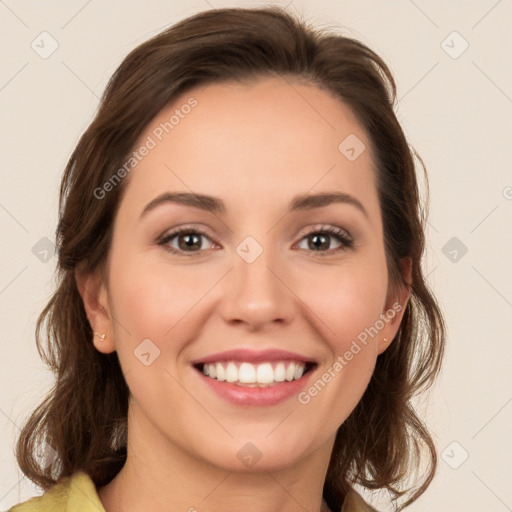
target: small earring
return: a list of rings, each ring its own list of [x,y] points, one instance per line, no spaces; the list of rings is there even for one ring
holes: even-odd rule
[[[388,342],[388,338],[386,337],[384,337],[383,340],[385,343]]]
[[[98,336],[103,342],[106,336],[106,334],[101,334],[94,332],[94,335]]]

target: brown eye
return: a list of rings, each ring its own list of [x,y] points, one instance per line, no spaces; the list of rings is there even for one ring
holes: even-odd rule
[[[166,235],[160,240],[159,245],[165,246],[169,251],[176,253],[198,253],[205,249],[203,241],[207,239],[211,241],[207,235],[203,232],[195,229],[186,228],[182,228]]]
[[[340,228],[328,226],[309,233],[304,236],[299,243],[299,249],[316,253],[322,256],[345,250],[353,246],[353,241],[348,232]],[[185,227],[176,230],[164,236],[158,243],[171,252],[177,254],[194,256],[199,255],[209,247],[204,247],[204,239],[210,240],[211,245],[215,245],[211,240],[207,234],[200,230]],[[305,247],[300,247],[305,241]],[[337,245],[333,248],[333,243]]]
[[[325,253],[329,254],[352,247],[353,241],[346,231],[342,229],[334,227],[327,227],[316,231],[312,231],[302,238],[300,243],[305,242],[307,247],[298,247],[301,249],[319,253]],[[334,239],[338,245],[336,247],[332,247]]]

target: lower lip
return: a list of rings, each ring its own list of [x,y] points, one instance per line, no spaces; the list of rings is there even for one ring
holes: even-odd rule
[[[206,376],[196,368],[195,370],[207,385],[219,396],[237,405],[264,406],[268,406],[275,405],[297,395],[305,386],[314,370],[313,368],[305,374],[299,379],[291,381],[285,381],[266,387],[245,387],[219,380]]]

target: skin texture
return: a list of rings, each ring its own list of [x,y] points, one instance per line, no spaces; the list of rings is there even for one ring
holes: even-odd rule
[[[351,345],[358,335],[398,302],[404,309],[408,292],[391,293],[385,257],[381,218],[368,136],[348,107],[321,89],[289,80],[266,78],[244,84],[227,83],[194,88],[159,114],[141,136],[140,143],[192,96],[198,103],[131,172],[115,221],[106,283],[96,274],[76,275],[92,330],[107,334],[104,342],[95,336],[93,342],[101,353],[117,351],[131,395],[128,420],[128,460],[122,470],[111,483],[98,491],[107,512],[164,511],[174,510],[271,512],[320,511],[322,489],[337,429],[358,403],[371,377],[378,354],[386,349],[399,328],[400,312],[305,406],[295,396],[274,406],[237,406],[217,396],[206,386],[190,361],[231,348],[278,348],[293,351],[318,361],[314,383]],[[155,197],[167,191],[207,194],[224,200],[227,212],[217,215],[188,206],[166,203],[140,217],[145,206]],[[293,196],[321,192],[344,192],[358,199],[367,215],[351,204],[337,203],[311,210],[286,213]],[[178,256],[157,243],[160,237],[182,224],[207,232],[199,249]],[[331,234],[326,249],[317,249],[309,236],[330,225],[345,229],[353,239],[353,247],[345,247]],[[355,161],[349,161],[337,148],[349,134],[355,134],[367,148]],[[235,250],[248,235],[254,238],[264,251],[253,263],[247,263]],[[151,339],[161,354],[147,367],[133,353],[144,339]],[[261,459],[249,468],[236,455],[250,441],[261,453]],[[167,244],[179,250],[179,236]]]

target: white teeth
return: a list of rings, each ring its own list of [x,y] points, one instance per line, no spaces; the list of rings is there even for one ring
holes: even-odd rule
[[[296,366],[294,374],[294,380],[301,378],[304,372],[304,366]]]
[[[243,362],[240,366],[239,371],[238,369],[239,376],[238,380],[242,383],[256,383],[256,370],[253,364]]]
[[[227,365],[226,372],[226,381],[229,382],[234,382],[238,381],[238,370],[235,364],[231,362]]]
[[[223,366],[219,363],[217,363],[216,366],[216,376],[217,380],[222,381],[226,380],[225,370]]]
[[[257,386],[262,387],[273,385],[278,382],[298,380],[303,376],[305,369],[305,364],[301,362],[292,362],[284,361],[274,364],[267,362],[255,365],[247,362],[243,362],[238,366],[232,361],[226,363],[219,362],[211,364],[203,364],[203,374],[217,380],[244,386],[253,387]]]
[[[286,370],[285,375],[285,377],[287,381],[292,381],[294,378],[295,370],[295,366],[293,365],[289,365]]]
[[[258,383],[266,384],[270,383],[274,381],[274,372],[270,363],[263,363],[265,364],[258,365],[256,379]]]
[[[285,365],[281,362],[276,365],[276,366],[274,370],[274,378],[277,382],[281,382],[285,380],[286,378],[286,372]]]

